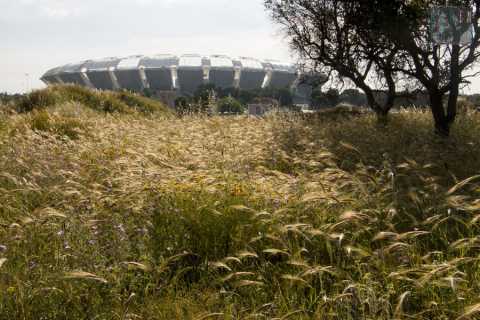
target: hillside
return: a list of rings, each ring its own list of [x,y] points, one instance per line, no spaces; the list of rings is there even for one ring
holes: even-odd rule
[[[478,241],[480,209],[480,135],[480,114],[461,114],[449,140],[442,140],[432,133],[431,115],[416,110],[394,114],[388,129],[376,128],[374,115],[342,116],[332,119],[279,115],[263,119],[244,117],[172,117],[160,107],[134,107],[120,97],[103,94],[85,99],[80,90],[57,87],[33,95],[16,106],[18,113],[3,110],[0,114],[0,299],[0,319],[393,319],[474,319],[480,309]],[[151,117],[152,108],[162,116]]]
[[[127,91],[114,92],[112,91],[102,91],[92,90],[84,87],[72,85],[56,85],[47,87],[46,89],[36,90],[26,95],[17,98],[17,101],[13,101],[13,107],[17,112],[22,113],[60,106],[66,103],[75,103],[96,111],[108,113],[132,114],[136,113],[144,115],[166,115],[171,114],[170,109],[159,102]]]

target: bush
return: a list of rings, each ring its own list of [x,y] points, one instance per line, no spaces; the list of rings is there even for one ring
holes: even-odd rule
[[[240,114],[244,112],[244,107],[240,102],[235,99],[231,97],[227,97],[219,100],[217,104],[217,112],[219,113]]]
[[[21,113],[25,112],[29,112],[35,109],[40,109],[51,106],[55,105],[59,101],[59,97],[58,97],[51,91],[47,89],[37,90],[30,93],[22,97],[16,106],[16,110]]]
[[[124,91],[124,92],[115,93],[114,96],[119,100],[124,103],[128,106],[141,113],[148,115],[156,113],[168,113],[169,109],[161,103],[152,99],[144,97]]]

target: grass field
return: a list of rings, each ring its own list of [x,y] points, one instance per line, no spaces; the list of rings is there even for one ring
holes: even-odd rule
[[[0,319],[394,319],[476,319],[480,314],[480,114],[461,114],[448,141],[433,135],[430,113],[407,111],[393,115],[388,128],[377,128],[374,115],[333,115],[323,116],[273,115],[263,119],[247,117],[173,117],[161,107],[147,114],[135,106],[132,111],[105,110],[87,105],[92,100],[71,99],[60,93],[58,99],[37,109],[32,101],[22,114],[10,111],[13,106],[0,108],[0,185]]]

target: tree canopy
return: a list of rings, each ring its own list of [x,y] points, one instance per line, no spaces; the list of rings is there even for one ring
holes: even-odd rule
[[[341,79],[348,79],[364,92],[367,98],[368,104],[379,116],[383,121],[393,105],[396,94],[395,70],[396,57],[398,50],[394,43],[378,37],[373,37],[356,18],[359,1],[333,0],[265,0],[265,5],[274,20],[282,26],[290,41],[291,46],[300,56],[307,68],[337,76]],[[385,89],[389,97],[383,102],[375,98],[374,91],[380,88]]]
[[[432,42],[431,31],[429,24],[430,11],[434,6],[443,5],[445,1],[433,0],[265,0],[265,5],[275,21],[283,27],[292,47],[306,63],[315,68],[325,70],[341,79],[349,79],[365,93],[369,106],[380,115],[385,115],[392,106],[398,95],[398,86],[402,85],[402,91],[409,88],[426,90],[430,98],[430,105],[437,133],[447,136],[456,115],[456,105],[461,85],[466,83],[471,74],[467,74],[478,59],[480,40],[479,24],[480,14],[480,0],[451,0],[450,5],[466,8],[472,13],[466,27],[458,28],[450,18],[449,23],[454,30],[452,43],[442,45]],[[470,42],[464,45],[459,40],[461,36],[472,25],[474,34]],[[375,99],[374,89],[384,89],[387,93],[387,98],[383,103]]]
[[[361,0],[358,11],[364,19],[359,19],[365,30],[378,30],[375,32],[396,46],[400,53],[398,57],[401,63],[397,64],[395,71],[404,75],[426,90],[430,97],[430,104],[436,127],[437,132],[443,135],[448,135],[452,124],[455,120],[457,109],[457,102],[461,85],[466,83],[473,74],[469,73],[479,57],[480,34],[479,30],[480,0],[451,0],[449,5],[464,8],[471,12],[471,19],[466,26],[456,25],[452,17],[448,17],[450,27],[453,31],[451,44],[439,44],[432,41],[432,31],[429,22],[432,7],[443,5],[445,1],[431,0],[416,0],[412,1],[402,0]],[[460,38],[469,28],[473,28],[473,36],[470,42],[462,45]]]

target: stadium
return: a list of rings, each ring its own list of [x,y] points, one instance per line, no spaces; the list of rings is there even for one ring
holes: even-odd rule
[[[40,78],[45,84],[76,84],[102,90],[128,90],[136,92],[174,92],[178,96],[191,96],[200,85],[209,83],[219,88],[237,88],[243,90],[252,90],[264,88],[281,89],[286,88],[291,89],[294,94],[297,103],[308,104],[311,91],[311,86],[301,83],[301,74],[295,65],[272,60],[262,60],[244,57],[232,58],[222,55],[203,56],[198,54],[180,55],[161,54],[152,56],[132,56],[124,58],[108,58],[69,64],[51,69]]]

